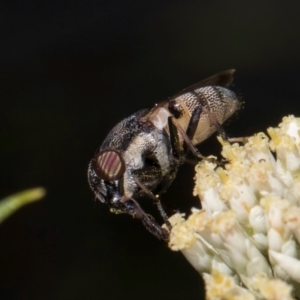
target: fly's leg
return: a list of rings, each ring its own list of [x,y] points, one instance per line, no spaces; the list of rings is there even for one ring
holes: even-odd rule
[[[181,135],[186,145],[185,148],[191,151],[195,157],[199,158],[200,159],[206,159],[207,161],[207,158],[199,153],[197,149],[193,144],[191,139],[188,137],[186,133],[183,129],[178,123],[174,117],[170,116],[169,119],[169,128],[173,128],[172,130],[170,129],[170,135],[172,131],[176,131]],[[176,146],[171,146],[174,147]]]
[[[208,117],[209,117],[210,121],[215,128],[216,128],[218,132],[221,136],[224,141],[228,141],[228,137],[224,129],[220,123],[218,121],[213,113],[204,107],[202,107],[203,111],[203,112],[207,113]]]
[[[231,143],[240,143],[244,144],[248,142],[249,137],[234,137],[236,138],[232,137],[234,138],[230,138],[227,140]]]
[[[219,133],[224,141],[228,141],[228,137],[224,129],[220,123],[218,121],[215,116],[209,109],[209,104],[206,98],[204,97],[202,97],[194,91],[193,94],[197,97],[199,102],[199,106],[201,107],[203,112],[207,114],[209,119],[211,123],[216,129]],[[200,118],[200,114],[199,113],[198,120],[195,120],[197,123],[196,127],[197,126]],[[208,108],[205,108],[203,104],[205,103]],[[193,113],[193,116],[197,109],[198,108],[196,108]],[[189,120],[192,121],[192,120],[193,119]]]
[[[192,140],[196,132],[198,124],[202,110],[203,109],[201,105],[199,105],[199,106],[195,108],[189,122],[186,132],[186,134],[190,140]]]
[[[146,214],[142,208],[140,206],[137,201],[131,198],[132,199],[121,199],[121,201],[125,208],[127,214],[128,214],[135,218],[140,220],[148,231],[160,240],[161,240],[167,243],[169,239],[169,235],[168,231],[160,226],[151,215]]]
[[[162,217],[164,222],[169,230],[172,228],[167,215],[163,208],[159,198],[157,197],[149,190],[147,188],[143,183],[138,180],[136,176],[134,176],[134,178],[136,182],[145,193],[153,200],[156,205],[159,212]]]
[[[189,122],[186,132],[186,134],[190,141],[192,141],[196,132],[198,124],[202,110],[202,106],[200,104],[199,106],[195,108]],[[185,142],[184,147],[186,153],[189,147],[187,143],[186,144]]]
[[[192,142],[192,140],[196,131],[202,110],[206,112],[208,110],[199,105],[194,111],[189,122],[188,127],[186,133],[183,129],[173,116],[169,116],[168,122],[170,131],[171,145],[175,153],[179,147],[179,140],[174,138],[173,140],[178,142],[173,145],[172,142],[172,136],[179,133],[182,137],[185,143],[184,146],[184,150],[186,153],[189,149],[193,154],[193,155],[199,159],[203,159],[220,165],[221,163],[214,159],[210,159],[206,157],[199,153],[198,149],[196,148]],[[216,124],[222,133],[222,129],[223,131],[222,137],[227,141],[227,137],[222,127],[218,122],[214,116],[213,121],[217,122]],[[209,112],[212,116],[214,115],[210,112]]]
[[[173,119],[175,118],[171,117],[168,117],[168,123],[170,134],[170,139],[172,151],[173,151],[173,155],[178,159],[183,155],[182,151],[180,148],[180,142],[178,134],[178,130],[179,131],[175,125],[174,126]]]
[[[208,115],[209,119],[212,124],[216,129],[221,136],[222,139],[226,142],[234,143],[236,142],[245,144],[248,140],[249,137],[243,137],[229,138],[226,133],[223,127],[218,121],[213,113],[208,109],[203,106],[199,106],[201,107],[203,112],[204,112]],[[192,140],[197,127],[200,117],[201,109],[199,114],[197,111],[198,108],[196,108],[193,113],[192,117],[190,121],[188,129],[189,129],[190,125],[195,126],[195,131],[190,135],[189,136],[188,131],[187,129],[187,134],[190,138]],[[198,98],[200,103],[201,101],[199,95],[194,92],[193,94]],[[207,106],[208,108],[209,106],[206,98],[203,99],[206,102]]]

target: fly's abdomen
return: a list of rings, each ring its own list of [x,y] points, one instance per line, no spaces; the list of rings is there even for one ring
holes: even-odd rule
[[[166,105],[171,114],[175,117],[180,126],[186,131],[192,115],[194,111],[199,105],[202,109],[197,128],[192,140],[193,144],[196,145],[203,141],[216,131],[216,127],[211,123],[211,119],[208,114],[208,110],[214,118],[216,118],[219,123],[222,124],[240,108],[241,104],[234,92],[225,88],[217,86],[209,86],[197,89],[170,100]]]

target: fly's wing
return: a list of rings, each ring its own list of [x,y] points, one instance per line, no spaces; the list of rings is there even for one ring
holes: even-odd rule
[[[233,77],[235,70],[236,69],[231,69],[219,73],[209,77],[201,81],[186,88],[172,96],[170,99],[174,98],[178,97],[183,94],[191,92],[198,89],[202,87],[211,86],[216,86],[229,87],[232,83],[234,79]]]
[[[217,85],[218,86],[229,87],[232,83],[234,79],[233,76],[235,72],[235,69],[228,69],[230,70],[223,71],[214,75],[211,76],[205,79],[200,82],[202,85],[203,86]]]

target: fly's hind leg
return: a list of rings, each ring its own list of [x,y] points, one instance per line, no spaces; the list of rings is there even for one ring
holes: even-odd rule
[[[196,132],[200,117],[202,111],[202,107],[200,104],[199,106],[195,108],[189,122],[186,132],[187,137],[192,141]],[[185,143],[184,147],[187,152],[187,144]]]
[[[234,138],[230,138],[227,140],[231,143],[239,143],[246,144],[248,141],[249,137],[232,137]]]
[[[220,165],[221,163],[214,159],[208,158],[200,154],[198,150],[192,142],[194,136],[197,128],[202,110],[206,112],[208,110],[200,105],[196,108],[195,108],[189,122],[186,133],[174,117],[172,116],[169,117],[168,122],[170,133],[171,145],[174,153],[178,153],[180,146],[178,137],[178,133],[181,135],[185,143],[184,146],[184,153],[186,153],[189,149],[193,155],[199,159],[203,159]],[[211,112],[207,114],[212,117],[211,121],[216,127],[222,136],[223,140],[227,140],[227,135],[222,127]]]
[[[248,141],[249,137],[235,137],[229,138],[226,133],[222,125],[219,123],[214,114],[207,109],[203,107],[202,109],[208,116],[210,120],[210,121],[215,127],[223,140],[223,141],[231,143],[241,143],[245,144]]]
[[[207,113],[208,116],[210,121],[212,124],[216,129],[221,136],[224,141],[229,141],[229,139],[223,127],[218,121],[213,113],[207,109],[203,107],[203,112]]]
[[[177,132],[181,135],[185,143],[184,148],[185,151],[183,152],[186,153],[188,149],[189,150],[193,153],[194,156],[200,159],[206,159],[207,161],[207,158],[199,153],[199,152],[192,142],[192,140],[178,123],[174,117],[170,116],[169,119],[169,124],[171,140],[171,143],[173,151],[176,152],[179,147],[179,141],[177,141],[173,146],[172,141],[172,132],[177,134]]]
[[[216,129],[221,136],[224,141],[228,141],[228,137],[223,127],[219,122],[216,117],[209,109],[209,104],[206,98],[204,97],[202,97],[194,91],[193,93],[197,98],[199,103],[199,107],[201,107],[202,111],[207,114],[208,117],[211,123]],[[194,121],[197,122],[196,128],[197,127],[200,117],[200,113],[197,120]],[[197,107],[192,114],[194,115],[197,109]],[[204,103],[205,103],[208,108],[205,108]],[[190,121],[191,123],[192,119],[192,117]]]
[[[241,143],[245,144],[248,140],[249,137],[237,137],[229,138],[226,133],[223,127],[218,121],[213,113],[208,109],[203,106],[201,106],[203,112],[205,112],[208,116],[211,123],[216,129],[221,136],[221,137],[223,140],[223,141],[231,143]],[[209,107],[209,104],[208,104],[206,99],[205,98],[201,99],[197,93],[193,92],[194,95],[198,98],[200,103],[201,103],[201,100],[206,102],[207,107]],[[199,113],[198,120],[195,120],[196,124],[196,129],[197,127],[197,125],[200,118],[200,114]],[[193,115],[196,114],[197,116],[196,108],[193,114]],[[190,123],[193,122],[191,117]]]
[[[172,147],[173,155],[179,160],[182,156],[183,154],[180,146],[180,142],[178,134],[178,130],[179,131],[173,122],[173,117],[168,117],[168,123],[170,135],[171,149]]]

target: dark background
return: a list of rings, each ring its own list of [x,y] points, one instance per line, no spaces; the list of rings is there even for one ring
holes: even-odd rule
[[[138,221],[126,216],[117,216],[110,213],[107,207],[94,201],[86,179],[87,164],[110,129],[120,120],[141,108],[149,106],[210,75],[229,68],[237,68],[234,88],[245,102],[245,107],[226,129],[231,136],[244,136],[276,125],[286,113],[299,115],[300,19],[298,2],[268,1],[97,1],[32,1],[16,2],[2,1],[0,5],[0,130],[1,198],[18,191],[35,186],[45,186],[48,195],[41,201],[23,208],[0,226],[0,299],[201,299],[203,295],[201,279],[181,255],[170,251],[147,232]],[[175,208],[185,210],[198,202],[192,197],[193,169],[187,166],[164,197]],[[218,153],[220,147],[213,138],[199,147],[203,154]]]

